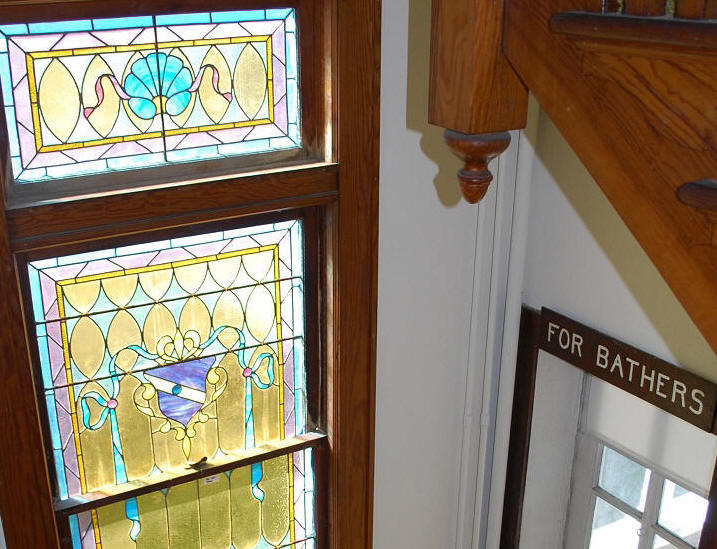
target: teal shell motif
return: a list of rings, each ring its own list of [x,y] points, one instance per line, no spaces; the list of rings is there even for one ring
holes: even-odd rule
[[[153,119],[158,113],[158,106],[154,99],[165,97],[166,101],[164,108],[167,114],[174,117],[185,111],[191,102],[192,94],[190,90],[193,84],[193,77],[191,72],[180,58],[162,53],[152,53],[134,62],[124,82],[124,91],[129,97],[128,104],[133,113],[142,119],[149,120]]]

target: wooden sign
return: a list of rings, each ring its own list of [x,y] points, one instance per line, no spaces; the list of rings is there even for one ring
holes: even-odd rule
[[[543,307],[541,314],[539,348],[686,421],[708,432],[714,432],[715,411],[717,402],[717,385],[660,359]]]

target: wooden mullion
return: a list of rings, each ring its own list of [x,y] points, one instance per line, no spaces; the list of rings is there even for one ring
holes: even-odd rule
[[[79,204],[74,201],[8,211],[8,223],[14,251],[21,251],[108,236],[130,234],[154,229],[164,226],[179,226],[239,215],[320,204],[332,200],[338,190],[337,167],[329,165],[297,171],[263,174],[250,178],[231,179],[184,186],[149,190],[130,194],[105,196],[86,200]]]
[[[200,470],[190,470],[173,478],[157,482],[149,482],[136,486],[137,481],[128,482],[127,489],[114,494],[92,493],[85,494],[77,498],[70,498],[59,501],[55,504],[55,511],[62,515],[71,515],[90,510],[150,493],[163,489],[191,482],[244,467],[278,457],[288,455],[309,448],[319,447],[326,442],[326,434],[313,432],[255,449],[252,454],[225,462],[214,466],[210,465]]]
[[[324,0],[306,0],[303,7],[299,6],[296,10],[298,50],[298,66],[301,95],[300,110],[301,108],[302,143],[311,158],[330,160],[326,153],[327,128],[331,126],[331,92],[326,93],[331,84],[331,74],[326,71],[328,47],[326,40],[326,33],[318,30],[326,28],[325,11],[322,7]]]
[[[337,37],[339,80],[336,101],[339,107],[338,137],[340,192],[336,219],[335,283],[339,292],[336,305],[334,333],[337,361],[333,370],[332,407],[328,413],[332,416],[330,484],[331,488],[329,518],[331,547],[346,549],[370,548],[372,543],[373,481],[377,282],[378,220],[378,181],[380,102],[380,62],[381,10],[379,0],[356,0],[337,2]]]
[[[70,517],[56,512],[55,518],[57,526],[60,549],[74,549],[73,546],[72,534],[70,524]]]
[[[329,478],[330,449],[328,443],[316,447],[313,451],[313,459],[315,478],[318,479],[314,488],[315,513],[314,514],[317,545],[318,549],[329,549],[329,527],[327,519],[329,506],[328,493],[329,495],[328,483],[324,481]]]
[[[274,224],[301,218],[306,212],[300,208],[289,208],[278,211],[268,211],[258,214],[244,215],[239,212],[235,216],[219,219],[210,219],[200,222],[178,226],[170,223],[163,225],[157,223],[154,229],[128,234],[115,233],[109,236],[98,235],[86,240],[44,246],[27,250],[14,251],[20,265],[20,270],[24,269],[26,263],[51,257],[58,256],[73,255],[102,249],[143,244],[148,242],[190,237],[205,233],[245,228],[260,225]]]

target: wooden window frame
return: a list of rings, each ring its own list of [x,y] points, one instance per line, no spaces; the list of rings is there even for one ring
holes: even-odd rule
[[[320,328],[313,353],[323,368],[308,375],[322,376],[323,398],[317,404],[318,426],[326,431],[326,442],[317,452],[317,466],[327,484],[317,495],[317,525],[321,547],[371,548],[372,532],[377,272],[380,40],[380,0],[291,0],[267,3],[256,0],[214,0],[211,11],[277,7],[296,7],[301,44],[299,61],[302,73],[302,137],[306,154],[299,166],[275,166],[262,171],[206,179],[188,164],[186,179],[169,185],[89,196],[0,212],[0,351],[3,357],[0,390],[0,415],[4,423],[0,436],[0,510],[8,549],[59,547],[39,406],[33,386],[31,341],[23,317],[21,265],[32,255],[47,253],[48,248],[77,250],[96,247],[104,239],[126,242],[167,230],[183,231],[204,223],[246,222],[250,215],[300,212],[315,238],[308,243],[307,278],[316,280],[316,292],[310,296],[316,306],[306,311]],[[3,23],[207,11],[207,5],[196,0],[0,0]],[[7,142],[3,120],[0,136],[3,191],[9,175]]]
[[[568,511],[566,534],[572,526],[578,531],[583,541],[580,549],[588,549],[593,533],[593,523],[597,498],[605,502],[639,523],[641,531],[639,545],[639,549],[652,549],[656,535],[680,549],[692,549],[691,545],[661,525],[659,519],[665,482],[670,481],[695,494],[705,497],[692,487],[683,485],[684,481],[677,479],[657,466],[621,449],[614,448],[605,441],[597,437],[578,432],[576,444],[582,447],[576,451],[576,459],[573,468],[573,493]],[[645,468],[650,474],[646,495],[645,508],[641,511],[600,486],[599,480],[605,447],[627,459]],[[587,503],[582,496],[573,501],[577,483],[581,483],[580,492],[587,494]],[[583,461],[577,456],[584,457]],[[576,521],[574,525],[569,523]]]

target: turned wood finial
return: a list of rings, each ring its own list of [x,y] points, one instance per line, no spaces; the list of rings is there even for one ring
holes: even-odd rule
[[[477,203],[485,196],[493,176],[488,169],[489,162],[506,150],[510,142],[510,134],[506,132],[470,135],[446,129],[444,136],[445,141],[455,155],[459,157],[465,164],[463,169],[459,170],[457,175],[463,195],[469,203]]]

